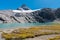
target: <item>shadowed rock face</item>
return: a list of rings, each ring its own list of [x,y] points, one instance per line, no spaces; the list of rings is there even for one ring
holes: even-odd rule
[[[37,10],[29,13],[30,12],[28,11],[29,12],[27,13],[22,12],[24,13],[18,13],[14,12],[11,10],[0,10],[0,24],[1,23],[3,23],[5,22],[4,21],[7,21],[5,23],[12,23],[12,22],[25,23],[34,23],[39,22],[39,23],[52,22],[55,20],[57,20],[57,18],[60,19],[60,8],[56,9],[52,10],[54,9],[48,8],[42,8],[44,9]],[[31,10],[29,8],[24,5],[22,7],[18,8],[19,11],[23,10],[22,9],[27,11],[28,10]],[[1,21],[3,21],[3,22],[2,22]]]
[[[55,12],[56,17],[60,19],[60,8],[57,8],[57,10]]]
[[[6,21],[4,19],[0,18],[1,21]]]
[[[55,13],[53,12],[51,8],[45,8],[40,10],[42,11],[39,13],[39,17],[40,16],[46,21],[52,21],[56,19],[55,17]]]

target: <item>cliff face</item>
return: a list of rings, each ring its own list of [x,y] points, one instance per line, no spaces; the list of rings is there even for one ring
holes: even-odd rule
[[[52,10],[54,9],[49,8],[45,8],[37,10],[32,10],[24,5],[21,7],[17,8],[17,10],[0,10],[0,23],[10,23],[14,22],[23,23],[34,23],[39,22],[40,23],[49,22],[53,22],[55,20],[60,19],[60,8],[56,9]]]

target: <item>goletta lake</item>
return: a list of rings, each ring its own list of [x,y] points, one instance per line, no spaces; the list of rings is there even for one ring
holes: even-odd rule
[[[1,29],[10,28],[22,27],[27,27],[38,26],[48,25],[59,24],[57,23],[49,22],[47,23],[0,23],[0,27]]]

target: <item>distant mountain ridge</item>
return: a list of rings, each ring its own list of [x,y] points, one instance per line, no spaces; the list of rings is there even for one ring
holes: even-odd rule
[[[22,7],[17,8],[17,10],[0,10],[0,23],[11,23],[15,22],[22,23],[34,23],[38,22],[39,23],[52,22],[56,20],[56,21],[60,20],[60,8],[54,9],[54,10],[50,8],[45,8],[41,9],[33,10],[29,8],[25,5],[20,6]]]

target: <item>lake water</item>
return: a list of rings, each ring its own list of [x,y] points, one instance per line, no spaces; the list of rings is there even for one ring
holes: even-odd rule
[[[47,25],[52,25],[54,23],[3,23],[5,24],[1,23],[0,26],[0,28],[10,28],[21,27],[25,27],[36,26]]]

